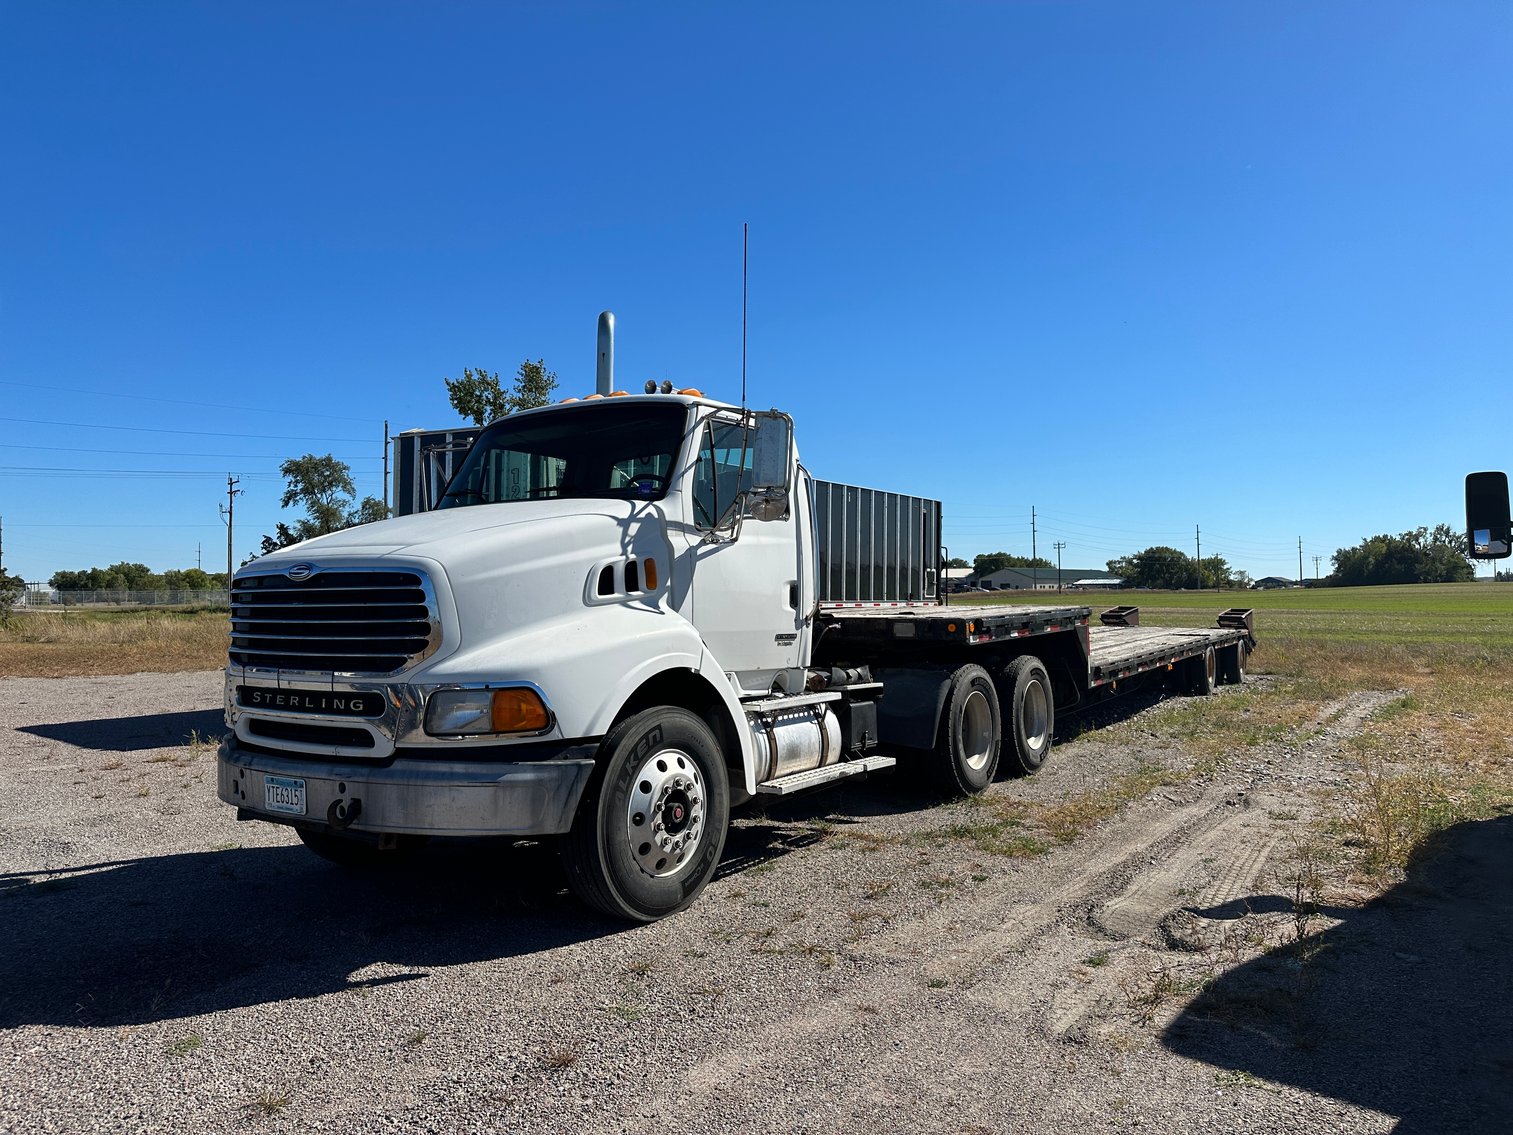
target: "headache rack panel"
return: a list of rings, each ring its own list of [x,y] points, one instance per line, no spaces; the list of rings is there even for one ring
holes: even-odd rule
[[[821,480],[814,481],[819,601],[825,604],[939,604],[940,539],[942,507],[940,501]]]

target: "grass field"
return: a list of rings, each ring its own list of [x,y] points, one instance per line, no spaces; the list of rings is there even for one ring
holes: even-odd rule
[[[1480,582],[1468,584],[1243,592],[1115,592],[1057,596],[1043,592],[969,597],[972,602],[1041,603],[1069,602],[1099,611],[1118,603],[1140,606],[1142,623],[1153,625],[1204,625],[1229,606],[1253,608],[1259,644],[1250,669],[1273,678],[1210,704],[1201,699],[1174,699],[1157,712],[1157,727],[1221,761],[1265,743],[1301,744],[1329,724],[1330,706],[1355,691],[1382,691],[1393,695],[1350,743],[1361,772],[1354,789],[1331,803],[1334,836],[1367,872],[1396,872],[1433,842],[1434,833],[1462,820],[1483,818],[1513,803],[1513,584]],[[1095,735],[1116,744],[1122,737],[1119,727]]]
[[[56,611],[18,613],[0,625],[0,677],[65,677],[82,675],[213,670],[225,667],[229,624],[226,610],[87,611],[67,609]]]

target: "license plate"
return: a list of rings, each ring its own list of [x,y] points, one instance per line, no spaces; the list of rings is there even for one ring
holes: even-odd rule
[[[291,778],[265,774],[265,803],[268,811],[302,816],[306,814],[305,780],[301,778]]]

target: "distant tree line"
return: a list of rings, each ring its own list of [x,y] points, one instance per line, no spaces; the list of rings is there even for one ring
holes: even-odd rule
[[[1055,565],[1043,557],[1026,557],[999,551],[976,556],[972,564],[974,574],[980,577],[1011,568],[1043,568],[1054,569]]]
[[[227,586],[225,573],[208,573],[197,567],[156,573],[143,564],[123,562],[106,567],[96,567],[74,571],[62,570],[55,572],[48,581],[50,586],[61,591],[199,591],[222,590]]]
[[[1387,584],[1464,582],[1474,579],[1475,572],[1467,554],[1469,550],[1465,533],[1439,523],[1434,528],[1420,527],[1397,536],[1379,535],[1366,538],[1360,544],[1336,551],[1332,558],[1334,570],[1328,578],[1320,581],[1321,586],[1350,586]]]

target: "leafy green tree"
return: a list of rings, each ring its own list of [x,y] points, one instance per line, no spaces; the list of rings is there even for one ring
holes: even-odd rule
[[[951,568],[967,568],[973,565],[962,557],[952,557],[947,560],[946,567]]]
[[[9,573],[0,567],[0,622],[8,621],[15,606],[20,600],[25,591],[25,583],[22,577]]]
[[[1474,568],[1466,557],[1466,534],[1441,523],[1432,529],[1422,527],[1394,536],[1382,534],[1366,538],[1356,546],[1337,550],[1332,557],[1334,571],[1326,582],[1333,586],[1469,581],[1474,578]]]
[[[544,358],[532,362],[527,359],[519,365],[511,391],[504,390],[497,372],[491,374],[483,369],[465,368],[460,379],[443,378],[450,403],[462,417],[471,419],[475,425],[482,426],[516,411],[547,405],[558,384],[556,372],[545,369]]]
[[[358,502],[349,466],[329,454],[321,456],[309,454],[282,462],[279,470],[286,480],[286,488],[280,500],[281,507],[300,506],[307,514],[291,526],[279,521],[273,535],[262,537],[262,555],[318,536],[387,517],[387,510],[381,500],[369,496]]]
[[[1152,546],[1132,555],[1107,561],[1108,570],[1122,579],[1126,586],[1173,590],[1196,586],[1198,575],[1193,559],[1177,549],[1167,546]]]

